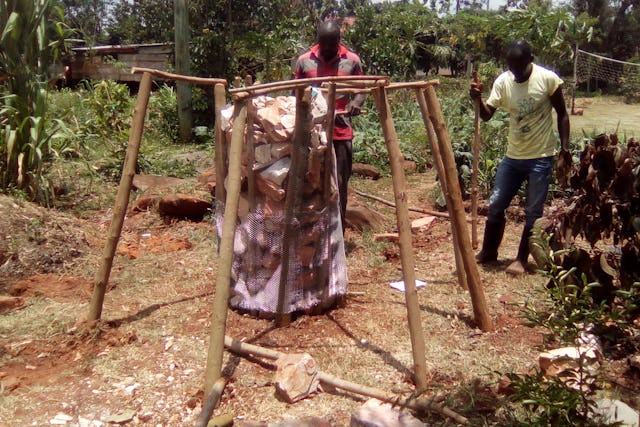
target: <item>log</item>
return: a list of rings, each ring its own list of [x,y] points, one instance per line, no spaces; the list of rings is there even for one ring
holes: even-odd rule
[[[227,178],[228,191],[227,191],[221,237],[217,277],[210,337],[205,375],[205,384],[204,388],[205,396],[209,394],[215,382],[220,378],[222,366],[224,339],[230,291],[231,273],[233,258],[233,247],[235,230],[237,219],[241,181],[241,161],[247,112],[247,100],[238,100],[235,105],[234,110],[235,118],[233,126],[233,135],[229,155],[229,174]]]
[[[374,98],[380,122],[382,127],[391,167],[393,186],[396,203],[396,210],[397,226],[400,237],[399,245],[403,277],[406,288],[405,297],[413,354],[415,383],[418,391],[423,391],[426,387],[426,368],[424,336],[422,332],[421,321],[421,314],[415,282],[415,267],[413,251],[411,225],[408,214],[406,187],[403,166],[404,159],[400,148],[385,88],[380,86],[374,90]]]
[[[436,396],[428,398],[411,396],[406,398],[401,396],[392,394],[376,388],[366,386],[342,379],[333,375],[318,370],[319,382],[347,391],[369,397],[373,397],[382,401],[391,403],[417,411],[424,412],[436,412],[452,419],[461,424],[467,424],[468,420],[463,416],[444,406],[437,403],[443,400],[441,397]],[[226,335],[224,341],[225,347],[232,352],[241,355],[248,355],[257,356],[273,360],[280,358],[284,353],[239,341]]]
[[[426,214],[442,218],[449,219],[450,217],[448,214],[440,212],[423,209],[422,208],[408,207],[407,210],[414,212]],[[359,195],[366,198],[377,201],[388,206],[395,208],[396,204],[388,200],[366,193],[353,189],[354,192]]]
[[[100,319],[105,295],[116,250],[126,213],[135,172],[144,125],[144,121],[150,95],[152,81],[151,74],[145,72],[142,77],[134,110],[131,129],[126,151],[123,169],[117,193],[111,221],[109,227],[107,238],[103,252],[101,265],[97,273],[87,321],[93,321]]]
[[[198,417],[196,422],[195,427],[207,427],[214,411],[222,394],[227,383],[228,379],[224,377],[220,377],[214,384],[210,393],[204,402],[202,409]]]
[[[424,123],[428,141],[442,190],[445,196],[447,209],[449,218],[453,217],[451,197],[447,187],[447,181],[445,177],[445,170],[440,152],[436,133],[429,117],[429,112],[423,89],[418,89],[415,91],[422,117]],[[463,263],[459,245],[457,243],[456,227],[451,224],[451,228],[456,266],[456,272],[458,279],[458,283],[463,289],[468,290],[467,279]]]
[[[204,85],[208,85],[212,86],[217,84],[221,84],[225,86],[229,85],[225,79],[215,78],[204,78],[200,77],[188,76],[166,72],[164,71],[153,69],[137,67],[131,67],[131,74],[142,73],[148,73],[154,76],[159,77],[164,79],[181,81],[195,84]]]
[[[425,92],[429,116],[437,136],[442,159],[445,170],[444,174],[446,179],[447,187],[451,197],[453,217],[452,218],[453,224],[456,229],[456,242],[460,247],[463,262],[467,278],[467,282],[471,296],[475,320],[482,331],[488,332],[493,330],[493,324],[487,308],[479,273],[466,228],[465,215],[458,179],[458,174],[451,146],[451,142],[437,97],[433,87],[426,87]]]

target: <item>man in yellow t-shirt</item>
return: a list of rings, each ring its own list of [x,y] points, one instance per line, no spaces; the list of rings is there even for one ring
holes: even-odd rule
[[[557,124],[562,151],[568,151],[570,124],[562,92],[562,81],[556,73],[534,63],[531,47],[524,39],[509,44],[506,57],[508,70],[496,78],[487,102],[482,102],[482,84],[471,83],[470,95],[479,105],[480,117],[487,122],[498,108],[507,110],[510,116],[508,141],[506,154],[499,164],[493,190],[490,199],[482,249],[476,256],[477,263],[496,262],[505,227],[505,211],[523,183],[527,181],[527,195],[525,212],[526,220],[516,258],[505,270],[511,274],[524,274],[529,254],[528,242],[535,220],[541,217],[552,176],[557,150],[557,141],[553,131],[552,108],[557,112]],[[562,154],[559,163],[570,156]]]

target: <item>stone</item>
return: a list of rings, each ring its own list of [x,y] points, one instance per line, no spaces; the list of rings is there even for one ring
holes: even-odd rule
[[[319,386],[319,379],[316,362],[307,352],[302,354],[286,354],[277,359],[275,363],[277,367],[274,381],[276,388],[276,392],[288,402],[291,403],[301,400],[316,392]]]
[[[207,214],[211,212],[212,205],[210,201],[204,200],[191,195],[183,194],[173,194],[162,198],[158,204],[158,210],[161,215],[165,215],[196,220],[201,220]]]
[[[376,180],[380,178],[380,172],[375,166],[361,163],[353,163],[352,168],[352,174],[366,178],[370,178]]]
[[[383,215],[366,205],[357,202],[351,203],[351,202],[347,204],[345,218],[346,225],[355,230],[362,231],[371,229],[374,230],[382,229],[386,224],[386,220]]]
[[[370,399],[361,407],[352,414],[350,422],[350,427],[423,427],[427,425],[409,413],[401,411],[395,408],[390,404],[382,402],[376,399]]]
[[[602,417],[601,421],[607,423],[619,422],[621,427],[640,427],[640,416],[638,412],[622,401],[606,398],[595,399],[595,406],[594,410],[595,414]]]
[[[433,222],[436,218],[433,216],[428,216],[422,217],[412,221],[411,224],[411,229],[413,233],[415,233],[421,230],[427,229]]]

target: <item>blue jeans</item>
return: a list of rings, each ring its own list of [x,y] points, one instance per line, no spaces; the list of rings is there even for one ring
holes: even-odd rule
[[[536,220],[542,216],[545,202],[546,200],[555,162],[555,157],[549,157],[521,160],[504,157],[499,165],[492,194],[490,198],[487,222],[496,223],[503,223],[505,219],[505,212],[524,181],[528,182],[525,213],[526,219],[525,227],[531,228]]]

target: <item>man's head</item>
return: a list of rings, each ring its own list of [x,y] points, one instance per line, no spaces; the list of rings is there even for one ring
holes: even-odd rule
[[[324,21],[319,24],[317,31],[317,37],[320,48],[320,54],[325,60],[329,60],[335,57],[339,50],[340,36],[340,26],[338,21],[331,20],[329,21]]]
[[[518,40],[509,44],[507,48],[506,59],[509,70],[512,72],[515,78],[516,82],[523,82],[527,80],[531,74],[533,59],[531,46],[525,40]]]

